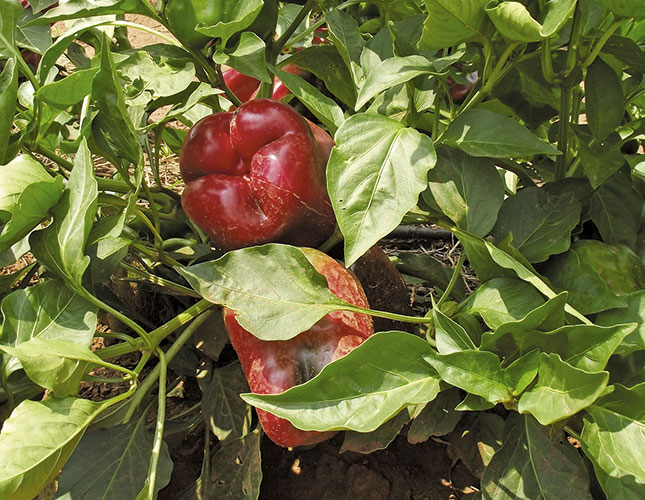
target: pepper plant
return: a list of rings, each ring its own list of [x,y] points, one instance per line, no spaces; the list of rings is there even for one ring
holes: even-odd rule
[[[259,446],[261,434],[250,405],[285,419],[302,431],[345,431],[346,448],[370,441],[385,445],[403,431],[411,443],[472,431],[482,467],[479,499],[642,499],[645,493],[645,299],[643,209],[645,110],[645,3],[641,0],[412,0],[275,2],[271,0],[221,0],[215,10],[198,1],[99,0],[34,0],[26,11],[17,0],[0,0],[0,263],[11,271],[2,274],[0,497],[29,500],[55,479],[59,498],[153,499],[173,475],[168,445],[204,425],[205,458],[200,478],[178,498],[258,498],[261,476]],[[450,231],[463,250],[455,268],[447,270],[428,256],[400,254],[396,262],[409,281],[425,282],[436,291],[422,317],[357,307],[335,297],[298,247],[273,242],[222,253],[182,211],[177,183],[168,182],[159,159],[169,151],[179,154],[186,129],[211,113],[226,112],[241,104],[234,89],[225,85],[223,66],[261,81],[256,97],[271,97],[275,76],[290,90],[282,99],[327,130],[336,141],[326,167],[327,188],[338,231],[319,248],[328,251],[342,240],[345,266],[350,266],[400,224],[435,224]],[[251,394],[222,327],[220,305],[236,312],[238,324],[263,341],[290,340],[332,311],[347,311],[409,322],[416,330],[378,332],[309,381],[280,394]],[[201,402],[166,419],[166,405],[191,379],[200,385]],[[155,297],[154,310],[133,307],[118,290],[132,282]],[[79,387],[89,381],[126,387],[97,402],[79,396]],[[157,37],[154,44],[134,49],[127,36],[138,29]],[[467,295],[460,274],[467,263],[481,285]],[[128,14],[143,15],[168,30],[161,31],[132,22]],[[92,351],[93,337],[112,338],[110,346]],[[43,57],[27,62],[20,53],[26,49]],[[33,256],[26,267],[11,266],[26,254]],[[120,356],[136,353],[135,364],[119,363]],[[113,325],[109,333],[96,330],[100,319]]]

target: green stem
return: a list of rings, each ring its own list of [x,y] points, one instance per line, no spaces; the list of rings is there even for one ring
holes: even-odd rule
[[[173,38],[152,28],[132,22],[119,20],[114,20],[110,21],[106,21],[104,24],[108,25],[121,26],[137,29],[146,32],[155,36],[161,39],[174,46],[183,48],[183,46]],[[164,24],[159,16],[155,15],[154,19],[159,22],[163,25]]]
[[[135,205],[133,211],[142,221],[146,225],[153,235],[155,242],[160,250],[163,242],[163,239],[158,230],[155,224],[153,224],[147,216],[143,213],[139,207]],[[152,206],[155,203],[151,203]]]
[[[578,47],[581,31],[580,2],[577,2],[575,7],[571,32],[567,49],[567,57],[565,66],[564,77],[565,80],[571,73],[575,69],[578,57]]]
[[[149,336],[154,347],[153,350],[169,335],[175,331],[200,315],[216,305],[203,299],[202,299],[163,325],[150,332]],[[122,343],[107,347],[96,352],[99,357],[103,359],[107,359],[138,351],[144,347],[142,339],[135,339],[130,343]]]
[[[160,362],[154,367],[150,373],[144,380],[129,404],[130,405],[124,419],[124,424],[129,421],[147,394],[153,387],[161,375],[162,363]],[[184,345],[204,322],[211,317],[212,312],[200,316],[195,319],[173,343],[165,354],[166,363],[170,363]]]
[[[154,439],[148,473],[148,498],[153,499],[155,496],[155,486],[156,482],[158,465],[163,441],[163,432],[165,424],[167,368],[167,363],[165,354],[161,349],[157,349],[156,352],[159,358],[160,373],[159,378],[158,401],[157,416]]]
[[[318,250],[327,253],[343,241],[343,236],[338,225],[336,225],[333,234],[324,242],[319,246]]]
[[[545,79],[548,83],[554,83],[555,79],[555,73],[553,68],[551,48],[550,39],[546,38],[541,44],[541,51],[540,56],[541,64],[543,75]]]
[[[143,342],[147,348],[152,349],[153,345],[150,343],[150,339],[147,332],[136,322],[124,314],[105,303],[93,295],[83,287],[79,289],[81,297],[82,296],[91,303],[95,305],[99,308],[111,314],[120,321],[131,329],[140,336]]]
[[[592,51],[590,53],[580,66],[583,68],[585,68],[592,64],[601,51],[607,41],[610,37],[618,28],[618,27],[624,23],[625,19],[621,18],[618,18],[611,24],[609,28],[605,31],[593,47]]]
[[[348,304],[347,306],[343,306],[341,310],[344,310],[361,314],[365,314],[377,317],[410,323],[418,323],[423,324],[432,322],[432,318],[424,318],[415,316],[411,316],[377,310],[362,308]]]
[[[561,92],[560,107],[560,115],[558,141],[558,149],[563,153],[557,157],[555,168],[555,180],[565,178],[568,162],[568,137],[571,102],[571,89],[564,82],[560,87]]]
[[[517,175],[522,181],[526,187],[530,187],[535,185],[534,181],[531,177],[526,170],[509,160],[501,159],[497,159],[496,164],[504,169],[509,171]]]
[[[191,289],[158,276],[149,273],[143,270],[121,261],[120,265],[123,269],[136,274],[142,277],[148,282],[158,286],[170,289],[183,295],[189,296],[197,298],[201,298],[201,296]]]
[[[1,32],[0,34],[0,41],[4,46],[11,54],[15,58],[18,65],[22,71],[32,84],[35,91],[39,90],[40,85],[36,77],[29,67],[16,47],[7,40]]]
[[[289,39],[297,29],[301,22],[305,19],[316,4],[316,0],[307,0],[285,32],[273,43],[268,63],[275,64],[278,56]]]
[[[456,284],[460,275],[461,268],[462,268],[466,259],[466,255],[463,251],[460,255],[457,263],[454,269],[450,280],[447,286],[435,307],[440,307],[450,295]]]

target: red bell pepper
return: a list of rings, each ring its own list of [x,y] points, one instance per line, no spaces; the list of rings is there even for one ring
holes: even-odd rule
[[[258,91],[261,83],[260,81],[248,75],[241,73],[234,69],[229,69],[223,73],[224,80],[227,86],[236,96],[241,102],[246,102],[254,98]],[[272,99],[279,100],[291,92],[289,90],[280,79],[274,76]],[[307,75],[307,72],[293,64],[288,64],[281,68],[283,71],[303,77]]]
[[[326,188],[326,165],[333,142],[330,136],[317,126],[307,121],[292,108],[282,102],[266,99],[256,99],[244,104],[233,112],[217,113],[206,117],[194,125],[185,137],[180,156],[180,170],[187,187],[182,196],[182,205],[188,217],[206,232],[217,246],[224,250],[228,250],[270,242],[279,242],[302,246],[318,246],[332,234],[335,225],[333,212]]]
[[[223,313],[225,323],[231,342],[237,353],[251,390],[259,394],[270,394],[281,393],[295,385],[301,384],[311,379],[327,364],[345,355],[364,341],[374,332],[371,316],[343,311],[337,311],[327,314],[310,329],[287,341],[266,341],[258,339],[239,325],[232,310],[224,308]],[[336,296],[356,306],[365,308],[369,307],[364,291],[354,274],[329,256],[317,250],[302,248],[303,252],[317,271],[326,277],[330,291]],[[288,447],[316,444],[332,436],[334,432],[303,431],[296,428],[288,421],[258,408],[258,417],[267,436],[278,445]]]

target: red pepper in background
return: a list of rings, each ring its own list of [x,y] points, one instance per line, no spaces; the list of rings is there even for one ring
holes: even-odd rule
[[[251,390],[259,394],[276,394],[310,380],[327,364],[345,355],[374,333],[371,316],[342,311],[337,311],[327,314],[310,329],[287,341],[266,341],[258,339],[239,325],[232,310],[224,308],[223,313],[225,324],[232,344],[236,351]],[[356,306],[365,308],[369,307],[362,287],[353,273],[325,253],[309,248],[302,248],[303,252],[318,272],[326,277],[330,291],[336,296]],[[288,421],[262,410],[257,409],[258,417],[267,436],[278,445],[289,447],[316,444],[334,435],[334,432],[303,431],[296,428]]]
[[[227,86],[236,96],[243,103],[248,101],[255,97],[260,86],[261,82],[254,78],[238,71],[234,69],[229,69],[223,73],[224,80]],[[279,100],[291,92],[278,77],[274,77],[272,99]],[[293,64],[288,64],[281,68],[283,71],[303,77],[307,75],[307,72]]]
[[[332,234],[335,224],[334,215],[326,189],[326,165],[333,143],[332,138],[324,131],[298,114],[294,109],[283,103],[268,99],[256,99],[244,104],[233,112],[218,113],[205,117],[192,127],[185,138],[179,160],[181,173],[186,185],[182,198],[182,205],[188,217],[206,232],[217,246],[224,250],[228,250],[270,242],[281,242],[301,246],[318,246]]]

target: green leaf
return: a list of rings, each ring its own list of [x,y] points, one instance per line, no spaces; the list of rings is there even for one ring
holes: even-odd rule
[[[467,393],[463,400],[454,408],[458,412],[464,412],[468,411],[473,412],[481,412],[495,407],[496,403],[492,403],[483,398],[483,397],[468,393]]]
[[[14,45],[15,43],[15,29],[18,23],[18,18],[20,17],[22,10],[13,0],[0,0],[0,34],[6,39],[9,44]],[[2,45],[0,48],[0,58],[11,58],[12,54]],[[14,65],[16,62],[14,59]]]
[[[537,383],[523,393],[518,404],[518,412],[523,413],[530,413],[543,425],[548,425],[574,415],[592,404],[604,391],[609,378],[609,373],[601,371],[592,373],[572,366],[561,359],[558,354],[540,353]]]
[[[442,147],[438,151],[437,161],[434,168],[428,171],[428,189],[422,193],[424,200],[432,205],[432,201],[439,206],[444,214],[448,217],[460,228],[480,236],[485,236],[493,227],[504,198],[504,184],[496,169],[493,161],[489,158],[475,158],[455,149]]]
[[[579,240],[572,245],[581,261],[592,267],[605,282],[611,291],[620,296],[629,294],[645,288],[645,279],[642,261],[638,255],[626,246],[620,245],[609,245],[597,240]]]
[[[320,45],[307,48],[298,52],[284,61],[285,63],[292,63],[301,68],[314,74],[318,79],[322,80],[331,94],[353,109],[356,98],[356,89],[352,82],[352,76],[343,59],[335,46],[329,45]]]
[[[499,32],[506,38],[510,40],[524,43],[542,41],[542,25],[532,17],[528,10],[523,4],[513,1],[507,1],[501,2],[494,0],[486,4],[486,13]]]
[[[119,500],[135,498],[148,479],[147,463],[150,459],[153,445],[153,434],[145,427],[145,415],[126,424],[114,427],[91,430],[84,435],[65,466],[58,481],[57,500],[63,500],[99,498],[106,500]],[[166,443],[162,442],[155,486],[156,493],[168,484],[173,466]],[[93,464],[94,472],[88,478],[88,464]]]
[[[523,281],[513,278],[494,278],[483,283],[471,296],[467,301],[465,311],[470,314],[479,314],[489,327],[495,329],[505,324],[519,320],[544,303],[544,298],[533,286]]]
[[[78,290],[81,286],[82,277],[89,263],[89,257],[85,256],[84,248],[89,236],[96,213],[98,189],[90,153],[84,139],[74,159],[74,166],[62,199],[53,210],[54,220],[52,224],[43,230],[33,233],[30,239],[33,253],[39,261],[63,279],[74,290]]]
[[[453,388],[442,391],[433,401],[426,404],[422,411],[413,420],[408,431],[407,437],[408,443],[415,444],[427,441],[432,436],[440,436],[452,432],[461,418],[462,413],[454,410],[461,398],[458,389]]]
[[[63,192],[62,176],[52,177],[37,160],[30,156],[20,155],[4,166],[0,165],[0,175],[2,179],[0,186],[0,223],[5,223],[0,232],[0,252],[7,251],[10,247],[30,233],[48,214],[50,210],[59,200]]]
[[[609,9],[617,15],[628,18],[643,19],[645,18],[645,10],[644,12],[645,5],[642,0],[597,0],[598,3]]]
[[[100,365],[103,361],[86,347],[64,340],[47,340],[35,337],[27,341],[20,343],[16,347],[0,346],[0,349],[17,358],[20,362],[28,377],[39,386],[50,390],[54,393],[54,397],[61,398],[78,394],[81,379],[92,365]]]
[[[624,165],[625,161],[624,157],[618,148],[613,144],[607,144],[606,142],[596,143],[588,146],[580,140],[579,145],[578,154],[584,171],[594,189],[596,189],[606,181]]]
[[[161,97],[173,96],[186,90],[195,78],[195,66],[187,52],[174,46],[160,44],[148,46],[139,50],[126,52],[127,56],[124,60],[122,54],[115,55],[116,66],[121,77],[131,85],[137,85],[144,81],[145,91],[150,93],[154,98]]]
[[[103,153],[117,160],[138,165],[141,154],[141,147],[134,126],[126,108],[123,87],[117,72],[110,49],[110,45],[106,40],[100,54],[100,69],[92,83],[92,97],[98,112],[92,123],[93,140]]]
[[[626,171],[621,170],[604,183],[596,190],[591,199],[590,210],[591,218],[601,235],[604,242],[610,244],[623,244],[629,247],[634,248],[640,224],[643,201],[641,195],[634,188],[631,180]]]
[[[620,79],[613,69],[598,56],[587,69],[585,81],[585,100],[586,110],[589,127],[595,137],[600,140],[604,139],[620,125],[624,115],[624,97]]]
[[[435,337],[438,351],[442,354],[448,354],[452,352],[457,352],[472,349],[476,349],[475,345],[465,329],[460,325],[445,315],[436,305],[433,300],[433,307],[432,311],[435,328]]]
[[[551,331],[545,332],[515,328],[500,328],[492,334],[485,334],[482,341],[482,348],[494,350],[502,353],[507,357],[515,355],[522,355],[536,349],[549,353],[557,353],[566,362],[577,368],[592,372],[598,372],[604,370],[609,359],[623,339],[635,329],[636,325],[632,323],[607,327],[592,325],[567,325]]]
[[[511,413],[505,423],[503,447],[495,453],[484,471],[481,483],[483,500],[559,500],[563,498],[573,498],[581,500],[592,500],[589,489],[589,480],[584,463],[573,447],[568,443],[564,432],[551,430],[538,424],[532,416],[522,416]]]
[[[541,33],[543,37],[549,37],[559,31],[572,17],[574,13],[576,5],[576,0],[551,0],[546,6],[546,12],[542,24]]]
[[[427,342],[411,334],[393,331],[376,333],[345,356],[325,366],[317,376],[302,385],[294,387],[283,393],[271,395],[245,394],[240,396],[248,403],[287,419],[298,428],[305,430],[354,430],[360,432],[372,432],[407,406],[425,403],[434,399],[439,391],[439,381],[433,369],[422,359],[432,351]]]
[[[204,492],[206,498],[233,498],[243,500],[258,500],[260,493],[260,485],[262,477],[260,446],[262,433],[257,429],[243,437],[225,442],[212,458],[210,466],[210,477],[201,479],[205,485]],[[205,498],[200,495],[198,499]]]
[[[312,113],[330,132],[333,135],[342,124],[345,118],[342,110],[334,100],[324,95],[315,87],[301,77],[275,68],[276,75],[282,82]]]
[[[590,264],[582,260],[575,249],[571,249],[565,253],[553,257],[539,269],[550,281],[554,289],[561,291],[566,290],[569,295],[568,303],[583,314],[590,314],[617,307],[625,306],[625,302],[611,291],[607,284]]]
[[[380,93],[390,88],[409,81],[420,75],[427,74],[433,71],[431,63],[425,57],[418,55],[411,55],[404,57],[393,57],[386,59],[376,66],[367,76],[358,94],[355,109],[357,110],[364,106],[368,101]]]
[[[55,399],[51,397],[43,401],[23,401],[4,423],[0,438],[0,497],[15,500],[31,500],[48,484],[56,477],[78,443],[87,427],[105,406],[105,404],[76,398]]]
[[[498,218],[492,233],[498,241],[503,240],[511,232],[513,236],[513,245],[518,250],[532,263],[546,261],[550,255],[562,253],[569,249],[571,238],[571,233],[578,223],[580,218],[581,206],[579,202],[570,196],[555,196],[538,187],[533,187],[521,190],[516,194],[505,199],[499,212]]]
[[[38,18],[38,22],[48,24],[55,21],[67,19],[76,19],[89,18],[95,16],[104,16],[110,14],[122,14],[126,13],[145,14],[150,14],[141,3],[141,0],[93,0],[89,2],[86,0],[67,0],[67,1],[48,11]]]
[[[197,380],[203,395],[201,403],[203,418],[215,436],[221,441],[228,439],[240,438],[248,432],[247,411],[247,405],[240,399],[239,394],[248,390],[248,384],[239,363],[232,363],[223,367],[215,368],[210,364],[198,371]]]
[[[430,138],[398,122],[379,115],[357,114],[346,120],[335,135],[336,146],[332,150],[327,169],[328,190],[339,226],[345,238],[345,265],[351,265],[374,244],[398,225],[406,213],[416,205],[420,192],[425,188],[427,172],[436,162],[434,147]]]
[[[541,140],[516,120],[486,109],[472,109],[461,114],[451,122],[444,135],[444,143],[461,149],[472,156],[478,156],[500,158],[509,158],[539,154],[554,155],[561,154],[554,146]]]
[[[214,38],[220,38],[224,46],[230,37],[250,26],[258,15],[262,8],[263,4],[262,0],[219,0],[216,5],[216,9],[212,10],[212,5],[207,5],[211,2],[202,2],[206,5],[199,6],[208,12],[208,23],[199,21],[196,27],[196,31],[209,37]],[[197,20],[200,21],[200,17],[199,10],[196,10]]]
[[[0,73],[0,165],[4,165],[9,159],[7,151],[8,147],[16,109],[18,90],[18,72],[15,58],[6,59],[3,70]]]
[[[287,340],[308,329],[329,312],[342,309],[347,303],[338,298],[328,289],[326,279],[317,272],[301,250],[291,246],[276,243],[232,251],[216,260],[177,269],[197,292],[209,301],[228,307],[236,311],[238,323],[262,340]]]
[[[583,451],[591,460],[601,485],[610,498],[620,500],[636,500],[642,497],[645,486],[645,418],[645,382],[630,388],[620,385],[616,385],[613,392],[601,398],[586,410],[581,438]]]
[[[344,437],[343,443],[340,450],[340,454],[348,451],[356,453],[367,454],[380,450],[386,449],[391,442],[396,438],[403,428],[410,420],[409,412],[404,410],[372,432],[365,433],[352,431],[346,431]]]
[[[89,69],[75,71],[66,77],[43,86],[35,94],[37,98],[50,105],[63,109],[78,103],[91,93],[94,78],[99,71],[99,68],[91,68]]]
[[[350,73],[353,82],[358,85],[363,75],[363,71],[360,65],[360,58],[365,42],[362,37],[357,24],[353,18],[341,10],[334,9],[326,13],[325,17],[329,31],[329,37],[338,51]]]
[[[446,289],[449,283],[453,273],[453,268],[444,264],[430,255],[422,254],[415,254],[406,252],[394,257],[390,258],[400,272],[421,279],[437,286],[442,289]],[[467,294],[466,286],[463,277],[460,273],[452,294],[456,300],[463,300]]]
[[[492,403],[496,403],[509,400],[511,391],[504,381],[504,375],[499,357],[492,352],[469,350],[442,355],[429,352],[423,358],[436,369],[443,381],[460,388],[470,393],[481,397]]]
[[[533,381],[538,374],[539,362],[539,350],[533,350],[515,360],[505,368],[504,372],[506,384],[514,389],[512,392],[514,396],[520,395]]]
[[[219,64],[224,64],[233,68],[242,73],[250,76],[267,83],[271,83],[272,79],[266,69],[265,65],[266,59],[265,55],[266,47],[265,43],[254,32],[245,32],[241,34],[239,42],[234,51],[229,53],[223,52],[216,52],[213,59]]]
[[[479,31],[486,16],[484,6],[489,0],[467,0],[456,3],[449,0],[424,0],[427,12],[427,16],[423,26],[422,36],[419,42],[419,47],[426,50],[435,50],[454,46],[460,43],[483,36]]]
[[[14,291],[3,300],[1,307],[4,320],[2,329],[1,344],[7,346],[16,346],[33,338],[39,338],[49,340],[66,340],[82,346],[89,347],[96,329],[97,321],[97,308],[67,289],[61,281],[56,279],[41,282],[31,287]]]
[[[625,337],[615,353],[625,356],[640,350],[645,350],[645,290],[641,290],[622,298],[627,304],[627,308],[618,308],[605,311],[600,313],[596,318],[596,323],[600,325],[610,326],[626,322],[635,322],[639,325],[634,331]]]

